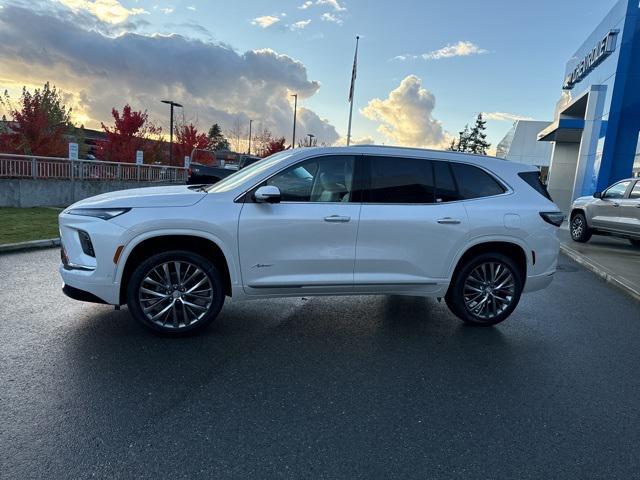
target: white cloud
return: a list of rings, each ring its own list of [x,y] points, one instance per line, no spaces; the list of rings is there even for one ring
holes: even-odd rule
[[[75,12],[84,11],[88,12],[100,20],[107,23],[114,24],[125,22],[130,16],[143,14],[148,12],[141,8],[133,8],[129,9],[125,7],[117,0],[57,0],[62,4],[69,8]]]
[[[310,79],[305,66],[299,61],[269,49],[251,50],[241,53],[228,46],[175,35],[146,35],[128,32],[117,36],[104,35],[97,29],[86,29],[77,17],[62,18],[20,7],[8,5],[0,11],[0,60],[3,81],[8,85],[42,85],[46,80],[73,96],[74,115],[83,117],[87,128],[100,128],[100,122],[111,123],[110,113],[112,106],[121,109],[126,102],[136,109],[147,110],[153,120],[166,125],[167,107],[158,101],[163,98],[171,98],[183,104],[186,118],[196,119],[203,130],[216,121],[229,129],[238,118],[244,126],[250,117],[277,135],[289,139],[293,112],[288,96],[296,91],[302,99],[313,96],[320,88],[319,82]],[[311,110],[298,108],[298,131],[315,133],[319,143],[333,144],[339,137],[334,127]],[[171,59],[171,68],[167,68],[167,59]]]
[[[186,8],[191,11],[195,11],[197,10],[195,6],[187,6]]]
[[[444,58],[449,58],[453,57],[485,54],[489,52],[468,41],[458,41],[457,43],[448,45],[440,49],[422,55],[422,58],[429,60],[436,60]]]
[[[279,22],[281,20],[277,16],[267,15],[265,16],[257,17],[252,20],[250,24],[258,26],[264,29],[268,28]]]
[[[313,1],[309,0],[308,0],[303,3],[303,4],[298,7],[298,9],[307,9],[313,5]]]
[[[168,15],[174,12],[174,8],[172,7],[163,7],[165,8],[160,8],[160,11],[166,15]]]
[[[483,112],[483,116],[485,120],[503,121],[514,122],[520,120],[533,120],[533,117],[524,116],[503,112]]]
[[[377,98],[373,99],[360,111],[366,118],[379,122],[378,131],[397,145],[408,146],[439,148],[445,147],[450,139],[443,129],[441,122],[432,117],[435,106],[435,96],[423,87],[421,79],[414,75],[410,75],[403,79],[398,87],[389,93],[388,97],[384,100]]]
[[[343,24],[343,20],[339,17],[329,12],[326,12],[321,15],[321,20],[329,22],[339,24],[337,25],[341,25]]]
[[[302,20],[294,23],[289,27],[293,30],[301,30],[305,28],[311,23],[311,22],[310,18],[306,20]]]
[[[315,5],[327,5],[332,7],[336,11],[344,11],[348,10],[344,6],[340,4],[338,0],[317,0]]]
[[[402,61],[422,59],[427,60],[438,60],[446,58],[488,54],[488,50],[482,48],[469,41],[459,41],[456,43],[450,44],[440,49],[418,55],[414,54],[404,54],[393,57],[392,60]]]

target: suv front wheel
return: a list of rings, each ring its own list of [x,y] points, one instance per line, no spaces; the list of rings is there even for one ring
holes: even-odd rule
[[[498,324],[508,318],[518,304],[522,291],[523,285],[521,273],[513,260],[508,256],[498,253],[485,253],[472,258],[460,267],[451,282],[446,298],[446,303],[453,313],[466,323],[485,326]]]
[[[585,215],[581,212],[577,212],[571,217],[570,230],[571,236],[573,240],[580,243],[584,243],[588,242],[592,235],[592,231],[588,228]]]
[[[203,329],[215,319],[223,305],[225,296],[220,274],[214,264],[206,258],[190,251],[174,250],[153,255],[138,265],[133,272],[127,287],[127,301],[130,312],[141,324],[155,332],[172,336],[187,334]]]

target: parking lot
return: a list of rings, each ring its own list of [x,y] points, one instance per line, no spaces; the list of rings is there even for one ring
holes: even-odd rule
[[[637,478],[640,465],[640,305],[564,257],[552,288],[525,296],[512,318],[497,328],[466,327],[435,300],[396,297],[292,299],[226,304],[217,324],[199,336],[175,340],[154,337],[133,323],[127,311],[71,301],[60,293],[57,249],[0,256],[0,478],[7,478],[243,478]]]

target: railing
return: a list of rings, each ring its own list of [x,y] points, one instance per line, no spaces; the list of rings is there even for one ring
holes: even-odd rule
[[[184,183],[187,178],[187,169],[180,167],[172,167],[160,165],[139,165],[135,164],[95,160],[72,160],[65,158],[4,154],[0,154],[0,178],[64,179],[71,180],[115,181],[119,180],[134,181]]]

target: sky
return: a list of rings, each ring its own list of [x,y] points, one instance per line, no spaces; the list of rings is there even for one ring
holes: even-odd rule
[[[293,93],[299,94],[297,138],[310,132],[327,145],[345,143],[349,110],[348,97],[356,35],[360,36],[352,131],[353,142],[442,148],[480,112],[487,116],[489,141],[495,146],[518,117],[553,121],[554,107],[560,96],[565,64],[611,8],[616,0],[446,0],[344,0],[225,0],[0,0],[0,88],[16,98],[23,85],[33,89],[49,80],[63,92],[77,123],[93,128],[109,122],[111,109],[129,103],[134,109],[147,110],[154,121],[168,130],[168,107],[159,102],[166,97],[185,105],[179,115],[204,130],[217,121],[229,136],[244,135],[250,118],[256,130],[266,128],[290,142],[293,119]]]

